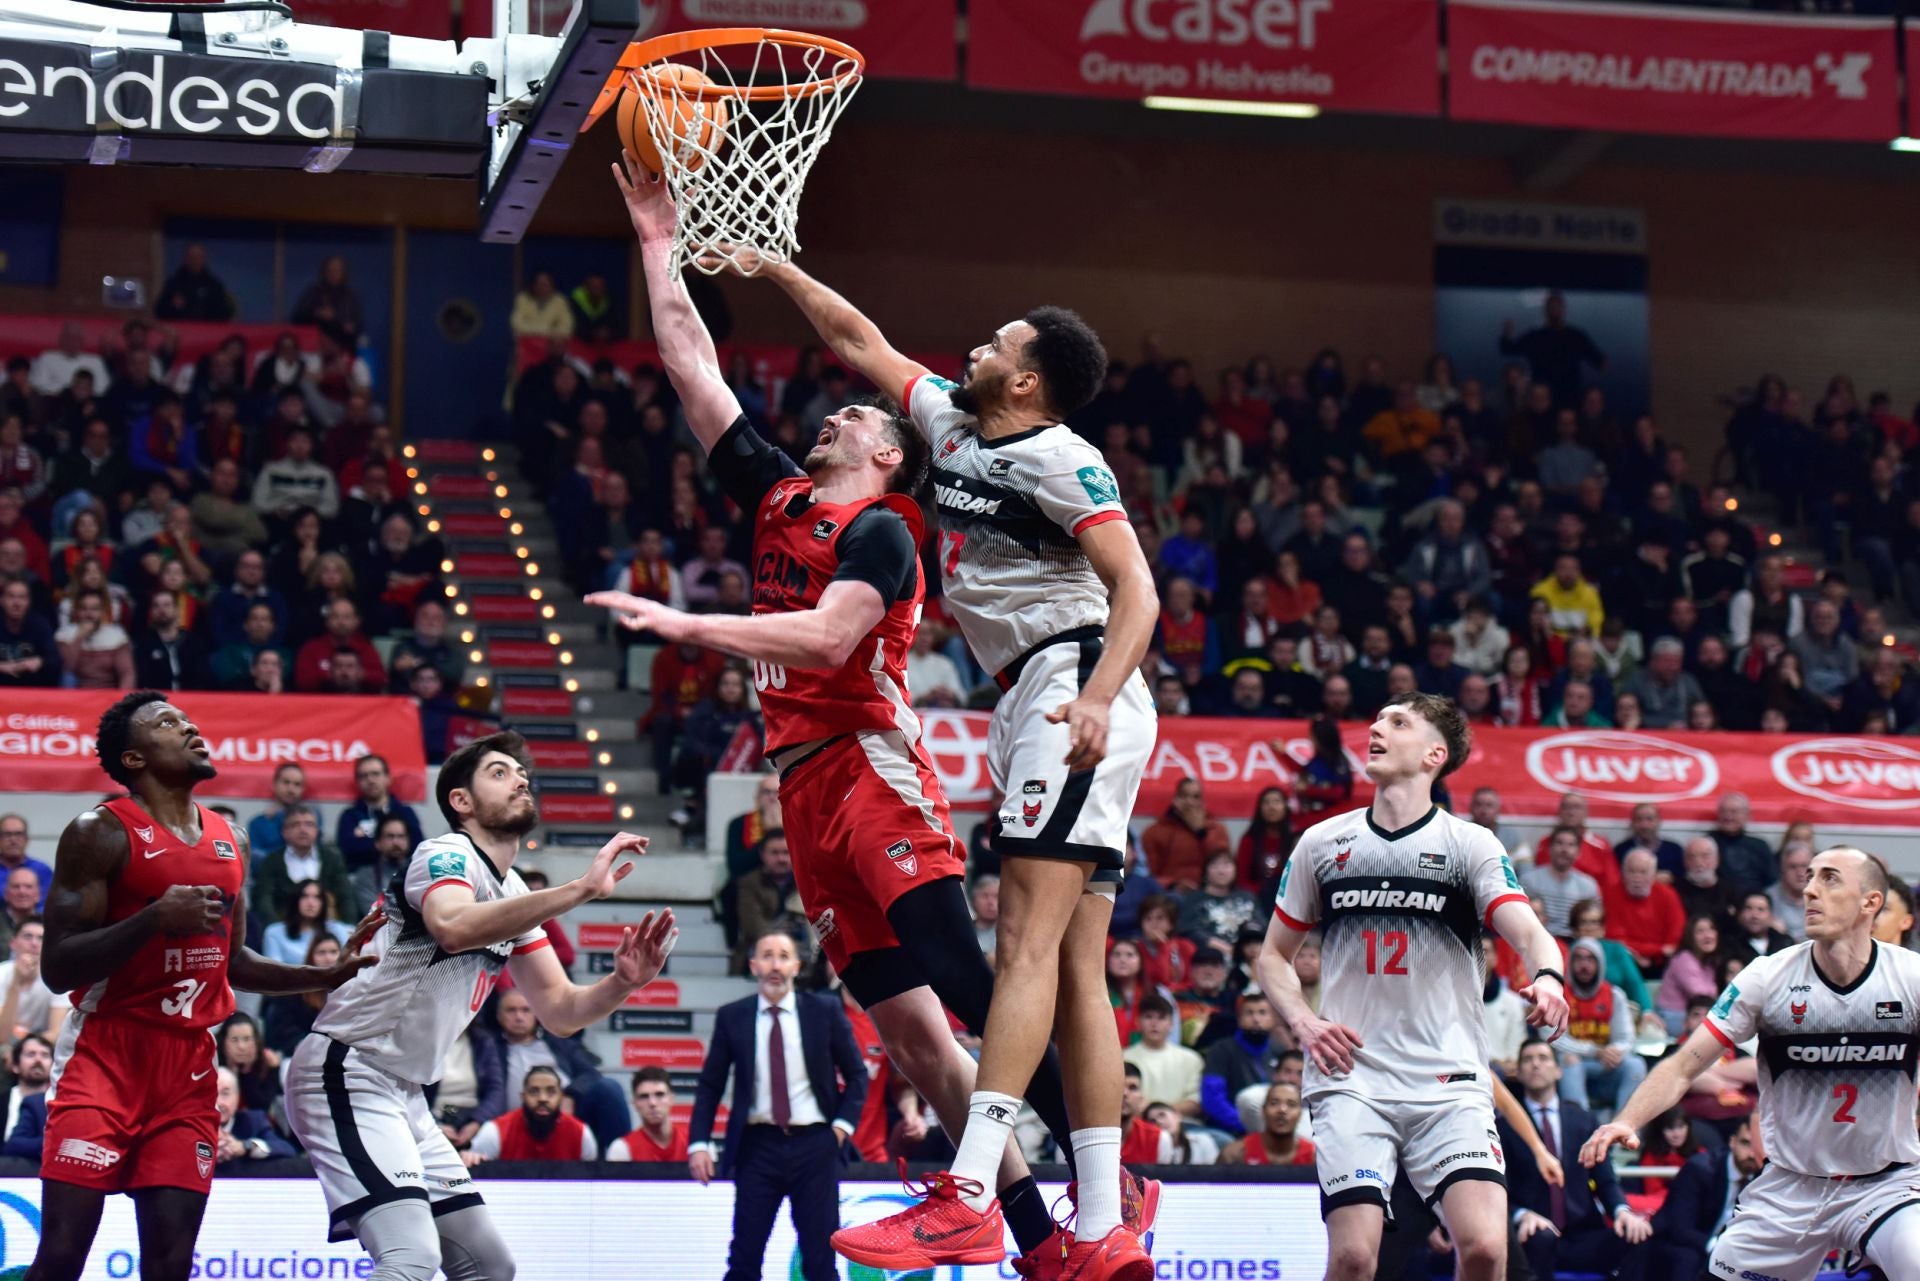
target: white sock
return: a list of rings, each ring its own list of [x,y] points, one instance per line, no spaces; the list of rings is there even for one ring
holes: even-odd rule
[[[1117,1127],[1074,1130],[1071,1137],[1076,1160],[1077,1206],[1074,1234],[1078,1240],[1090,1241],[1102,1238],[1122,1223],[1120,1186],[1121,1168],[1121,1130]]]
[[[970,1098],[966,1128],[951,1169],[956,1178],[974,1180],[981,1188],[979,1195],[967,1195],[962,1198],[973,1210],[984,1213],[996,1198],[997,1173],[1009,1138],[1021,1107],[1021,1101],[1013,1096],[987,1091],[975,1091]]]

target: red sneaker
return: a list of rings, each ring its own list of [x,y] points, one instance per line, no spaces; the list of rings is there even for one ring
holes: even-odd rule
[[[1123,1225],[1113,1229],[1105,1236],[1096,1240],[1071,1242],[1058,1275],[1060,1281],[1154,1281],[1154,1265],[1135,1234]]]
[[[984,1189],[973,1180],[956,1180],[950,1171],[939,1171],[922,1184],[902,1179],[909,1191],[920,1194],[924,1200],[902,1212],[859,1227],[840,1229],[830,1240],[837,1253],[859,1264],[896,1272],[954,1265],[993,1264],[1005,1259],[1005,1225],[997,1199],[982,1213],[974,1210],[960,1197],[978,1194]]]
[[[1055,1233],[1029,1254],[1018,1256],[1011,1261],[1011,1266],[1016,1274],[1027,1281],[1059,1281],[1063,1275],[1066,1257],[1073,1243],[1071,1232],[1063,1228],[1057,1228]]]
[[[1123,1167],[1120,1178],[1122,1223],[1136,1236],[1144,1239],[1156,1221],[1162,1185],[1159,1180],[1139,1178]],[[1069,1182],[1066,1194],[1077,1210],[1077,1182]]]

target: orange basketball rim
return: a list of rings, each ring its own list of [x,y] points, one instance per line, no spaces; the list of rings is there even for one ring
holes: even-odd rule
[[[621,57],[580,129],[584,133],[611,107],[626,80],[655,64],[697,51],[733,46],[771,45],[800,50],[821,50],[832,57],[833,74],[791,83],[782,78],[764,83],[716,83],[710,86],[678,85],[675,91],[707,101],[781,101],[837,90],[859,80],[864,70],[864,57],[851,46],[832,38],[799,31],[753,27],[692,30],[666,34],[630,44]]]

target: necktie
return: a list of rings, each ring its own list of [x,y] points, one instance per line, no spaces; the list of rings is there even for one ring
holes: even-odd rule
[[[769,1006],[769,1013],[772,1020],[769,1038],[768,1065],[772,1120],[775,1125],[784,1127],[789,1126],[791,1111],[786,1063],[786,1050],[780,1019],[781,1009],[777,1006]]]
[[[1541,1135],[1545,1146],[1557,1159],[1560,1155],[1558,1140],[1550,1109],[1542,1107],[1539,1112]],[[1549,1216],[1556,1229],[1565,1229],[1565,1187],[1549,1187]]]

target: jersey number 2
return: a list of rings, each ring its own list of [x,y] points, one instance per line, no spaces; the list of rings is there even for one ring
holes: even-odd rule
[[[1841,1100],[1831,1119],[1837,1123],[1853,1123],[1857,1120],[1852,1110],[1860,1092],[1855,1084],[1841,1083],[1833,1087],[1833,1098]]]
[[[1366,953],[1366,973],[1371,974],[1381,974],[1403,976],[1408,973],[1404,961],[1408,945],[1408,935],[1403,931],[1388,931],[1378,935],[1372,930],[1363,931]],[[1378,950],[1385,950],[1384,964],[1376,967]]]

